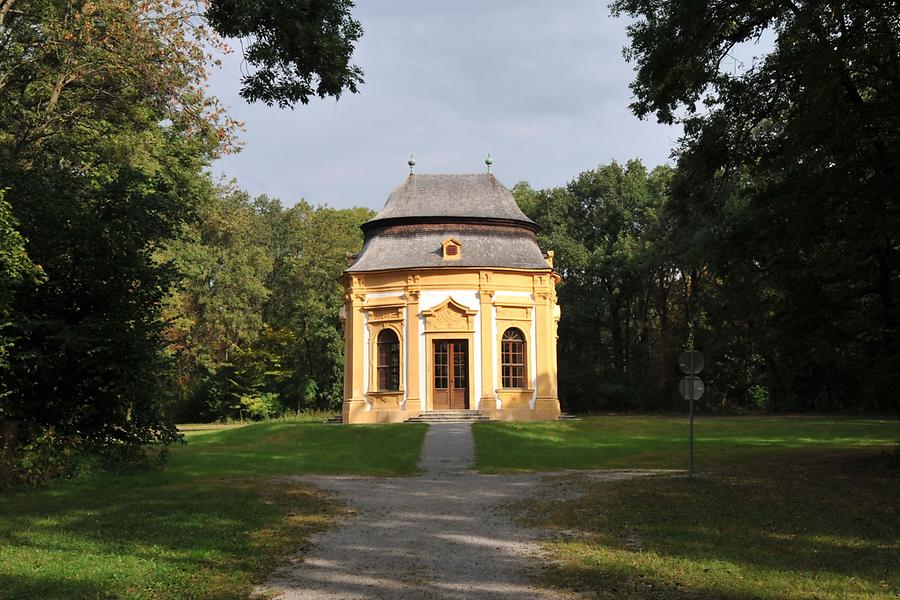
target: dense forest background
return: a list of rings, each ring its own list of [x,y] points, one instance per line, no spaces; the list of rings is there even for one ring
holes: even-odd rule
[[[237,125],[203,86],[224,34],[252,41],[242,49],[253,73],[237,83],[246,99],[284,107],[358,90],[363,73],[348,61],[362,30],[348,0],[271,2],[0,0],[0,422],[14,425],[23,448],[47,459],[86,450],[128,457],[147,445],[176,441],[175,420],[263,418],[307,409],[337,409],[341,396],[340,272],[362,243],[358,226],[372,214],[368,209],[338,210],[246,196],[236,184],[211,181],[205,169],[221,153],[235,151]],[[636,160],[601,165],[554,189],[536,190],[521,182],[513,191],[524,210],[541,225],[541,246],[554,250],[562,281],[559,353],[561,400],[568,410],[684,410],[675,393],[677,353],[690,344],[708,355],[706,410],[804,410],[897,411],[900,407],[900,268],[898,264],[900,129],[900,13],[892,3],[830,2],[695,3],[618,0],[612,13],[631,17],[626,57],[635,65],[633,114],[684,126],[673,165],[649,169]],[[722,71],[721,62],[736,45],[755,42],[765,33],[775,39],[771,51],[740,70]],[[299,27],[309,44],[291,44]]]
[[[677,355],[690,345],[704,353],[708,362],[702,375],[707,390],[697,406],[711,412],[779,411],[897,411],[900,405],[896,391],[899,368],[895,331],[886,321],[878,286],[879,270],[852,253],[812,269],[804,261],[823,261],[836,243],[850,243],[837,228],[831,236],[803,237],[804,247],[791,257],[784,257],[788,240],[775,230],[786,225],[745,204],[747,191],[730,187],[718,213],[692,213],[694,190],[684,169],[661,166],[649,171],[636,159],[624,165],[613,163],[580,174],[563,187],[535,191],[522,182],[512,190],[519,204],[542,228],[538,237],[542,247],[556,250],[555,264],[563,279],[558,289],[562,315],[559,327],[559,381],[562,406],[573,411],[684,411],[687,403],[677,394]],[[802,212],[782,218],[796,220],[790,227],[801,227],[812,218]],[[896,295],[898,282],[895,274],[888,288]],[[779,249],[768,240],[782,239]]]
[[[196,222],[184,226],[180,236],[167,243],[157,257],[174,267],[178,275],[170,294],[164,297],[162,313],[167,356],[171,359],[173,393],[171,415],[180,421],[269,418],[309,410],[339,410],[343,396],[343,334],[338,314],[343,301],[343,290],[337,279],[347,265],[347,254],[358,252],[363,240],[359,226],[375,214],[364,208],[338,210],[326,207],[313,207],[303,200],[286,210],[278,201],[262,196],[251,200],[247,194],[231,186],[219,186],[199,209]]]

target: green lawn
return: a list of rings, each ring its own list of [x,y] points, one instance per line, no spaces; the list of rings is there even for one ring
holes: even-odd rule
[[[383,475],[409,475],[414,474],[427,425],[421,424],[346,426],[328,424],[309,424],[286,421],[274,421],[241,427],[187,432],[188,445],[175,451],[167,470],[170,475],[189,477],[223,477],[295,474],[299,473]]]
[[[476,445],[476,466],[483,473],[573,469],[634,468],[685,469],[687,464],[688,418],[629,416],[588,417],[580,421],[517,423],[490,422],[476,424],[473,429]],[[695,419],[695,467],[701,469],[791,449],[859,449],[883,447],[900,440],[900,421],[888,419],[821,418],[816,417],[708,417]]]
[[[302,546],[309,534],[324,527],[343,510],[335,500],[307,486],[273,479],[272,475],[312,473],[342,473],[384,475],[413,474],[426,427],[405,425],[358,426],[350,427],[280,421],[227,429],[189,432],[187,445],[173,449],[170,463],[164,470],[132,475],[109,475],[11,492],[0,495],[0,598],[245,598],[252,587],[286,554]]]
[[[900,422],[892,419],[752,418],[701,418],[697,424],[696,479],[664,474],[623,481],[599,482],[576,472],[570,477],[576,493],[563,501],[522,502],[516,510],[532,526],[544,529],[551,539],[546,545],[552,560],[541,576],[545,583],[602,598],[704,599],[795,598],[896,598],[900,589],[900,467],[890,445],[900,438]],[[685,461],[686,419],[602,417],[579,422],[536,424],[485,424],[476,429],[479,466],[485,471],[574,468],[684,468]]]

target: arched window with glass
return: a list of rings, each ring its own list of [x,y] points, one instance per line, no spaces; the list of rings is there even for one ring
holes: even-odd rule
[[[501,383],[503,388],[526,388],[525,337],[521,330],[514,328],[509,328],[503,334],[501,340]]]
[[[400,349],[399,339],[395,331],[389,327],[379,333],[377,340],[377,385],[379,391],[398,391],[400,380]]]

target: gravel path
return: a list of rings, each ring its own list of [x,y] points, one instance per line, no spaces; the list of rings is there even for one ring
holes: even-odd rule
[[[541,534],[512,522],[505,508],[510,503],[540,492],[542,477],[535,475],[478,475],[470,470],[474,453],[470,424],[432,424],[426,435],[420,460],[421,476],[413,478],[394,478],[302,476],[294,479],[338,492],[357,513],[352,518],[314,538],[310,552],[278,570],[259,592],[272,593],[285,600],[310,599],[436,598],[457,599],[562,599],[576,596],[535,586],[531,577],[543,562],[539,545],[535,542]]]

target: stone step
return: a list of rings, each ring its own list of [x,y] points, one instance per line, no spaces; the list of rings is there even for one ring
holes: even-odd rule
[[[578,421],[582,420],[581,418],[567,413],[561,413],[557,419],[557,420],[574,421]]]
[[[434,421],[422,421],[413,419],[411,420],[404,421],[405,424],[424,424],[428,425],[449,424],[470,424],[485,422],[490,422],[490,419],[480,420],[456,420]]]
[[[458,417],[431,417],[423,416],[411,417],[406,420],[406,422],[439,422],[452,421],[456,422],[471,421],[484,421],[491,420],[486,416],[482,415],[480,416]]]
[[[408,418],[405,422],[410,423],[467,423],[485,421],[489,421],[490,419],[476,410],[442,410],[438,411],[431,411],[423,413],[417,416]]]

